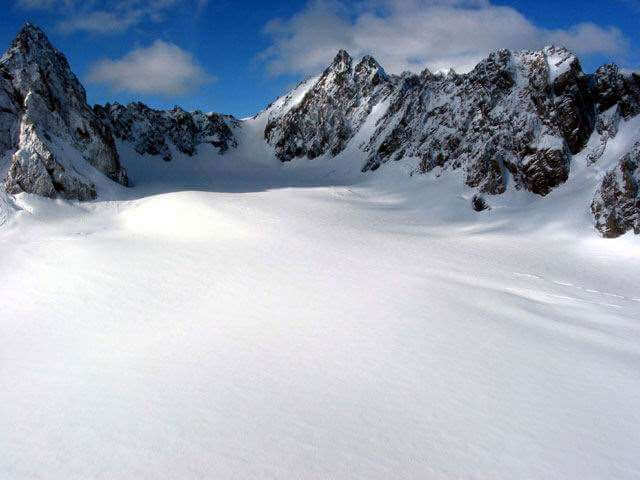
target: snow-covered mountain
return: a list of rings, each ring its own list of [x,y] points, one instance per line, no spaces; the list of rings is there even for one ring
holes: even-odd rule
[[[285,161],[300,157],[314,158],[324,154],[339,155],[376,110],[371,129],[362,139],[363,172],[376,169],[389,160],[413,162],[416,173],[443,172],[460,169],[464,171],[465,183],[483,193],[494,195],[504,193],[509,186],[545,195],[569,178],[573,156],[583,151],[595,131],[603,141],[588,154],[594,164],[602,156],[608,140],[616,136],[620,122],[640,114],[640,75],[623,75],[615,65],[604,66],[593,75],[585,75],[575,55],[563,48],[548,47],[538,52],[512,52],[504,50],[492,54],[467,74],[459,75],[454,72],[434,74],[426,70],[419,74],[387,75],[373,58],[367,56],[354,67],[352,58],[344,51],[339,52],[332,64],[309,90],[302,101],[284,114],[269,120],[264,137],[275,147],[278,158]],[[626,187],[625,203],[613,192],[609,173],[600,185],[594,207],[598,229],[605,235],[616,236],[637,225],[637,189]],[[637,149],[633,149],[624,161],[638,161]],[[639,180],[634,168],[627,168],[627,178]]]
[[[584,74],[577,57],[564,48],[548,47],[536,52],[502,50],[491,54],[467,74],[429,72],[390,75],[369,55],[357,62],[342,50],[320,76],[306,81],[253,118],[241,121],[227,115],[186,112],[178,107],[168,111],[156,111],[140,103],[87,107],[84,91],[61,53],[54,49],[39,28],[26,24],[1,61],[3,88],[0,95],[0,149],[12,155],[5,182],[8,193],[26,192],[84,200],[96,197],[96,188],[78,159],[82,159],[110,178],[126,186],[127,177],[113,139],[129,144],[135,152],[171,161],[175,151],[194,157],[201,145],[210,144],[222,154],[250,142],[253,155],[274,156],[284,163],[302,158],[323,162],[320,157],[339,157],[347,152],[361,160],[358,169],[367,175],[391,160],[410,165],[410,175],[432,173],[437,177],[461,170],[464,183],[477,191],[475,207],[487,204],[481,195],[500,195],[509,189],[529,191],[544,196],[568,180],[578,154],[585,155],[589,163],[606,170],[592,186],[594,225],[605,236],[616,237],[630,230],[640,233],[640,199],[637,186],[640,143],[617,154],[616,163],[599,165],[622,122],[628,122],[640,113],[640,75],[621,73],[615,65],[605,65],[592,74]]]
[[[231,147],[237,147],[237,141],[232,130],[240,126],[240,122],[230,115],[224,116],[216,113],[206,114],[200,111],[187,112],[177,106],[169,111],[160,111],[152,109],[141,103],[134,103],[124,106],[116,103],[93,107],[96,113],[111,130],[116,138],[131,143],[138,154],[161,155],[164,161],[171,161],[172,155],[170,146],[185,154],[192,156],[197,153],[198,145],[209,144],[218,149],[221,154]]]
[[[7,192],[13,194],[23,191],[45,196],[88,200],[96,197],[96,188],[92,179],[95,174],[91,166],[115,182],[127,185],[127,174],[121,164],[111,132],[87,104],[85,90],[72,72],[64,55],[54,48],[40,29],[27,23],[19,33],[7,51],[0,59],[0,154],[11,157],[6,166],[5,187]]]

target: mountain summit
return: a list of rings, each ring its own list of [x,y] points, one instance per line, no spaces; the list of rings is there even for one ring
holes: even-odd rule
[[[86,162],[112,180],[127,186],[127,175],[120,162],[112,135],[87,104],[85,90],[71,70],[65,56],[53,47],[42,30],[31,24],[26,23],[0,60],[0,70],[2,86],[0,93],[1,128],[0,145],[4,151],[14,150],[5,183],[8,193],[28,192],[50,197],[74,198],[84,200],[97,197],[93,178],[96,174],[87,166]]]

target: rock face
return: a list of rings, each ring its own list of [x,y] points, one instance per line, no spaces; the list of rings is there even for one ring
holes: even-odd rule
[[[375,106],[388,102],[384,114],[376,120],[370,132],[366,132],[364,171],[375,170],[384,162],[408,157],[417,159],[417,170],[424,173],[435,168],[465,170],[467,184],[485,193],[498,194],[505,191],[509,176],[516,186],[543,195],[568,179],[571,155],[582,150],[593,130],[596,118],[589,77],[583,73],[577,58],[565,49],[549,47],[541,51],[513,53],[505,50],[492,54],[468,74],[433,74],[427,70],[418,75],[407,73],[400,76],[388,76],[373,58],[365,57],[354,69],[348,53],[341,51],[301,103],[282,117],[274,119],[266,126],[265,139],[274,146],[281,161],[304,156],[311,158],[324,154],[338,155],[363,125]]]
[[[109,128],[103,124],[87,104],[85,90],[72,72],[64,55],[54,48],[40,29],[26,23],[0,61],[0,154],[13,153],[5,181],[7,193],[29,192],[49,197],[59,197],[84,200],[95,198],[97,189],[87,174],[86,162],[112,180],[127,186],[127,175],[120,163],[118,154]]]
[[[602,157],[609,141],[617,135],[620,122],[640,114],[640,75],[624,74],[614,65],[604,65],[591,76],[584,73],[576,56],[564,48],[547,47],[539,51],[514,52],[503,50],[493,53],[467,74],[423,72],[419,74],[388,75],[372,57],[366,57],[354,67],[352,58],[341,50],[330,66],[307,91],[302,101],[281,115],[273,112],[265,129],[265,137],[282,161],[290,161],[298,157],[338,156],[357,134],[363,157],[363,172],[373,171],[389,160],[415,161],[415,172],[463,170],[466,184],[482,193],[495,195],[505,192],[508,185],[544,196],[568,179],[573,156],[583,151],[594,131],[600,136],[600,144],[587,153],[588,162],[595,163]],[[631,152],[603,180],[593,205],[597,228],[606,236],[615,236],[630,230],[638,231],[639,204],[637,198],[637,153]]]
[[[365,169],[373,168],[390,159],[408,156],[420,158],[419,171],[426,172],[438,167],[444,169],[464,169],[467,184],[489,194],[504,193],[510,175],[516,186],[543,195],[568,179],[570,153],[578,151],[589,137],[592,120],[580,103],[587,82],[580,69],[577,59],[564,50],[549,49],[539,52],[514,54],[505,50],[494,53],[468,74],[431,75],[428,71],[416,78],[404,77],[403,84],[406,93],[395,96],[389,112],[383,117],[376,131],[383,138],[382,142],[373,142],[369,148],[370,157]],[[550,54],[559,65],[560,73],[551,71],[549,59]]]
[[[595,220],[596,227],[605,237],[614,238],[631,230],[640,235],[640,142],[635,144],[632,150],[621,158],[615,167],[605,174],[595,195],[591,207]]]
[[[179,107],[166,111],[154,110],[141,103],[132,103],[126,106],[116,103],[94,107],[95,114],[112,130],[115,137],[132,144],[138,154],[161,155],[165,161],[172,161],[172,146],[178,151],[190,156],[196,154],[198,145],[207,143],[213,145],[222,154],[230,148],[237,148],[237,141],[232,130],[239,127],[240,122],[231,116],[216,114],[205,114],[199,111],[189,113]]]
[[[198,145],[206,143],[213,145],[221,153],[238,146],[233,130],[241,124],[231,116],[184,111],[178,107],[168,111],[154,110],[140,103],[124,106],[116,103],[90,108],[87,104],[85,90],[72,72],[64,55],[54,48],[40,29],[26,23],[0,61],[0,157],[8,154],[12,156],[4,181],[7,193],[28,192],[50,197],[86,200],[96,198],[96,186],[91,179],[92,173],[87,163],[111,179],[126,186],[128,182],[126,172],[121,164],[114,137],[131,143],[139,154],[161,155],[166,161],[170,161],[174,150],[190,155],[196,154]]]
[[[277,157],[282,161],[288,161],[298,157],[315,158],[328,152],[335,156],[343,150],[370,114],[373,107],[389,95],[394,86],[380,65],[372,57],[366,56],[354,68],[352,58],[342,49],[319,79],[298,105],[282,116],[270,119],[265,130],[265,139],[275,147]]]
[[[594,99],[599,113],[603,113],[614,107],[620,116],[626,119],[640,114],[640,75],[634,73],[625,75],[621,73],[616,65],[609,64],[601,67],[597,70],[592,79]]]

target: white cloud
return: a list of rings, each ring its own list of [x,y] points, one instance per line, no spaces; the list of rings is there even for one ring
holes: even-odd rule
[[[120,33],[147,20],[153,22],[162,22],[170,15],[171,9],[175,7],[186,8],[195,8],[198,12],[207,6],[207,0],[109,0],[98,2],[88,0],[18,0],[18,7],[29,10],[46,10],[55,11],[60,19],[57,23],[57,28],[64,33],[70,33],[81,31],[102,34]]]
[[[271,74],[296,73],[313,73],[324,67],[339,48],[345,48],[354,56],[372,53],[391,73],[406,70],[420,70],[426,67],[436,70],[452,67],[459,71],[467,71],[489,52],[500,48],[523,49],[535,49],[551,43],[562,44],[580,54],[602,53],[612,55],[621,55],[628,49],[627,41],[621,31],[613,27],[603,27],[590,23],[578,24],[566,30],[550,30],[537,26],[513,8],[495,5],[487,0],[366,0],[354,6],[339,0],[313,0],[300,12],[288,19],[273,20],[265,26],[264,31],[272,40],[271,46],[260,55]]]
[[[548,41],[556,44],[563,45],[577,53],[583,54],[596,53],[601,53],[613,55],[624,53],[628,47],[626,38],[619,29],[612,27],[604,28],[592,23],[581,23],[565,31],[558,30],[547,32],[547,37]]]
[[[77,31],[84,31],[96,33],[116,33],[126,30],[130,27],[139,23],[143,16],[141,12],[137,10],[134,10],[118,14],[118,13],[102,11],[95,11],[80,15],[73,16],[58,23],[58,29],[65,33],[71,33]]]
[[[173,44],[157,40],[149,47],[137,48],[121,58],[114,60],[108,59],[102,60],[93,65],[88,76],[89,82],[107,85],[114,90],[145,94],[178,95],[184,94],[192,91],[205,84],[216,80],[198,64],[190,53]]]

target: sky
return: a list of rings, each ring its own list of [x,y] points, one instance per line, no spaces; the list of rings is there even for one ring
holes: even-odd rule
[[[548,44],[565,45],[580,56],[584,70],[590,73],[603,63],[614,62],[627,70],[640,70],[640,0],[525,1],[451,0],[311,0],[307,1],[155,0],[4,0],[0,22],[0,45],[8,45],[26,20],[43,28],[54,45],[65,54],[87,91],[89,103],[141,101],[159,109],[179,105],[188,110],[216,111],[243,117],[253,115],[304,78],[321,72],[342,47],[354,56],[373,55],[389,73],[453,68],[461,73],[469,70],[488,53],[499,48],[536,49]]]

